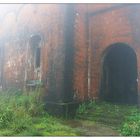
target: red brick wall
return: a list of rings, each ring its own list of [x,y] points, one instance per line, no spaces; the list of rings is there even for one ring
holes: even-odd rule
[[[78,5],[76,9],[78,14],[77,14],[75,22],[75,52],[74,81],[74,85],[75,93],[77,96],[77,100],[81,100],[89,98],[93,99],[98,97],[100,91],[101,75],[102,67],[103,53],[111,44],[119,42],[125,43],[133,48],[137,55],[137,60],[138,70],[139,72],[139,64],[140,66],[139,57],[139,41],[138,37],[140,34],[139,28],[140,24],[140,6],[132,5],[124,5],[116,4],[118,5],[104,4],[94,4],[86,5],[80,4],[82,5]],[[138,89],[140,89],[140,85],[138,82]],[[88,81],[89,78],[89,83]]]
[[[26,4],[24,5],[18,5],[16,11],[11,11],[3,16],[1,27],[1,37],[4,43],[5,58],[4,71],[4,82],[6,87],[10,87],[14,86],[22,88],[27,80],[31,80],[40,79],[44,81],[45,86],[48,91],[52,93],[56,93],[56,99],[63,90],[63,83],[64,75],[63,77],[65,52],[64,42],[65,20],[65,16],[66,4]],[[37,77],[34,67],[34,63],[31,48],[29,44],[30,37],[35,34],[40,34],[42,39],[41,42],[41,64],[40,77]],[[45,82],[47,78],[47,83]]]
[[[69,82],[71,89],[71,93],[74,99],[82,101],[83,100],[98,98],[100,89],[101,77],[103,54],[109,45],[119,42],[126,43],[134,49],[137,55],[138,75],[140,70],[140,51],[139,47],[140,41],[139,37],[140,35],[140,28],[139,30],[140,22],[140,6],[134,5],[106,4],[75,4],[72,12],[67,12],[68,8],[66,4],[28,4],[19,6],[14,10],[4,15],[1,23],[0,32],[0,39],[4,48],[4,71],[3,75],[4,79],[4,85],[8,87],[12,86],[23,87],[26,80],[40,79],[43,80],[46,88],[46,93],[49,93],[51,97],[56,99],[58,101],[62,101],[63,96],[70,97],[67,89],[64,87]],[[41,63],[40,76],[37,77],[34,67],[32,52],[29,44],[30,36],[38,33],[42,37],[41,44]],[[68,56],[68,51],[71,50],[70,46],[71,44],[73,57]],[[67,78],[67,73],[64,71],[71,72]],[[72,68],[68,69],[68,62]],[[140,92],[140,83],[138,83],[138,88]],[[68,39],[71,35],[72,39]]]
[[[102,63],[101,64],[102,59],[102,55],[105,49],[111,44],[118,42],[123,42],[129,44],[130,44],[132,40],[130,24],[127,17],[128,10],[124,8],[119,9],[113,10],[112,11],[101,14],[97,16],[91,16],[89,19],[90,41],[91,53],[90,51],[91,61],[91,89],[90,93],[92,97],[94,97],[98,96],[100,88],[101,71],[101,67]]]
[[[75,19],[74,34],[75,32],[74,39],[74,58],[74,90],[75,98],[79,100],[83,100],[88,98],[87,88],[88,90],[87,83],[87,60],[88,42],[88,37],[86,25],[87,23],[86,18],[87,4],[81,4],[76,7],[75,8]]]

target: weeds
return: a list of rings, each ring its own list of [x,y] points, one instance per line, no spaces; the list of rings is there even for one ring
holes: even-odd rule
[[[139,109],[135,106],[123,105],[112,104],[105,102],[101,102],[89,101],[91,102],[84,103],[80,105],[77,111],[76,118],[81,119],[93,121],[97,123],[97,122],[111,127],[114,129],[118,130],[121,134],[121,135],[128,136],[136,136],[140,135],[140,113]]]
[[[82,103],[77,110],[77,115],[80,114],[84,114],[88,113],[88,110],[92,109],[96,104],[96,102],[92,100],[90,100],[90,101]]]
[[[40,93],[38,90],[29,92],[23,92],[19,90],[17,90],[11,89],[13,90],[9,90],[1,92],[0,93],[0,136],[45,136],[49,135],[53,136],[57,135],[60,136],[64,134],[65,135],[76,135],[72,129],[60,123],[58,119],[49,115],[45,110],[45,105],[42,100]]]
[[[127,136],[140,136],[140,112],[136,112],[134,113],[129,116],[127,116],[125,122],[124,122],[120,131],[122,135]]]
[[[28,92],[28,93],[17,90],[11,89],[13,90],[8,90],[4,92],[0,92],[0,136],[74,136],[79,135],[79,131],[78,133],[77,130],[70,127],[61,123],[62,121],[61,119],[50,116],[45,110],[45,105],[42,101],[41,95],[40,95],[38,90],[36,91]],[[97,123],[98,122],[102,124],[107,125],[115,129],[119,130],[120,133],[125,136],[139,136],[140,134],[140,112],[137,107],[133,106],[119,105],[111,104],[104,102],[100,102],[90,101],[80,105],[77,111],[76,115],[76,119],[82,119],[92,121]]]

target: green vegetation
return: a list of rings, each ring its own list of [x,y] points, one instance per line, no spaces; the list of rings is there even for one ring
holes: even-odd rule
[[[127,136],[140,136],[140,111],[137,106],[122,105],[118,105],[104,102],[100,102],[90,101],[91,102],[84,103],[80,105],[78,110],[77,111],[77,119],[88,120],[93,121],[100,124],[103,124],[110,127],[111,128],[120,132],[120,135]]]
[[[23,92],[19,90],[10,89],[6,91],[0,92],[0,136],[68,136],[95,135],[100,135],[104,134],[105,135],[110,134],[114,135],[133,136],[140,136],[140,110],[135,106],[123,105],[119,105],[103,102],[92,101],[81,104],[78,109],[76,115],[75,119],[69,120],[61,118],[57,118],[50,115],[45,111],[45,106],[43,103],[39,90],[32,91],[28,92]]]
[[[9,90],[4,92],[0,92],[0,136],[75,136],[76,134],[74,130],[68,126],[65,125],[61,123],[61,119],[56,118],[51,116],[45,112],[45,106],[42,101],[38,90],[37,90],[33,92],[26,93],[21,91],[13,90]]]
[[[136,112],[138,113],[135,112],[134,113],[126,118],[126,120],[123,124],[120,132],[121,132],[122,135],[127,136],[140,136],[140,113]]]

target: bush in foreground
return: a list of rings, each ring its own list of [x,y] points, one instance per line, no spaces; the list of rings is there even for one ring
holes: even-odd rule
[[[126,120],[122,126],[121,131],[120,131],[123,136],[140,136],[140,113],[136,113],[132,114],[132,115],[127,117]]]

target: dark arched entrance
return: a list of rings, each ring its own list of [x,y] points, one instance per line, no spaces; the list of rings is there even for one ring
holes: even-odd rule
[[[101,89],[100,95],[101,99],[115,103],[135,104],[137,103],[137,64],[136,55],[133,49],[126,44],[122,43],[116,43],[110,46],[109,46],[104,55],[102,69]]]

